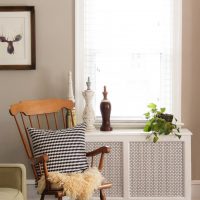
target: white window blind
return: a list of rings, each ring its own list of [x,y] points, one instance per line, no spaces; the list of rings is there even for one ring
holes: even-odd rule
[[[180,119],[180,47],[180,35],[181,29],[180,4],[180,0],[83,0],[76,0],[76,11],[76,79],[78,79],[76,86],[76,99],[79,98],[79,106],[81,107],[80,94],[80,90],[84,89],[81,85],[85,84],[87,77],[90,76],[92,83],[92,88],[95,92],[94,105],[96,116],[100,116],[100,111],[99,106],[102,99],[103,86],[106,85],[108,90],[108,98],[111,102],[112,106],[111,119],[142,120],[144,119],[143,115],[147,108],[147,104],[153,102],[163,107],[166,107],[168,112],[173,113]]]

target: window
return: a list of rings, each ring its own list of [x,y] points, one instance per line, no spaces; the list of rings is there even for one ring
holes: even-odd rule
[[[80,94],[85,88],[85,83],[88,76],[92,79],[92,88],[95,92],[94,103],[94,108],[97,118],[100,117],[100,113],[99,106],[102,99],[103,86],[107,85],[108,97],[112,105],[111,120],[130,121],[140,121],[145,119],[143,115],[147,108],[147,104],[153,102],[163,107],[166,107],[168,112],[173,113],[180,121],[181,95],[181,0],[89,0],[76,0],[76,66],[75,70],[76,76],[76,102],[77,110],[83,110],[84,101]],[[80,120],[81,115],[77,116]]]

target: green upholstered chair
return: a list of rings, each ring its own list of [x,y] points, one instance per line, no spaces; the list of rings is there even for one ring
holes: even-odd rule
[[[13,199],[18,200],[27,200],[26,181],[26,170],[24,165],[22,164],[1,164],[0,162],[0,199],[3,200],[9,200]]]

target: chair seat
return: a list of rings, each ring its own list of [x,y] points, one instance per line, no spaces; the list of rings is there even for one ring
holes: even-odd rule
[[[23,196],[21,192],[22,191],[16,190],[18,189],[8,188],[0,188],[0,199],[3,200],[24,200]]]
[[[107,182],[103,182],[98,188],[99,190],[102,189],[107,189],[112,187],[112,183]],[[58,187],[56,184],[52,184],[51,186],[52,190],[58,190],[62,191],[64,189],[62,187]]]

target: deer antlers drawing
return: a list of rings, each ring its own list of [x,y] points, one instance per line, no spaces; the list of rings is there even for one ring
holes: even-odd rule
[[[19,33],[18,36],[17,34],[13,40],[7,40],[9,39],[3,36],[0,36],[0,42],[7,42],[8,43],[7,52],[10,54],[14,54],[14,49],[13,42],[17,42],[21,40],[22,38],[22,37]]]

